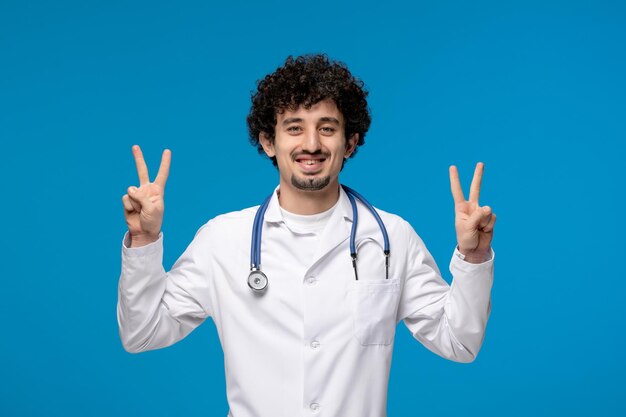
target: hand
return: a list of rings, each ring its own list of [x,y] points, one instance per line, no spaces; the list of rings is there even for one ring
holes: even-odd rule
[[[168,175],[171,159],[171,151],[167,149],[163,151],[160,167],[154,182],[149,182],[148,170],[139,145],[133,145],[132,150],[135,160],[140,183],[139,188],[132,186],[128,188],[128,193],[123,196],[124,214],[131,238],[132,247],[140,246],[157,241],[161,228],[164,210],[164,190]]]
[[[476,166],[470,189],[469,201],[466,201],[461,186],[456,166],[450,166],[450,177],[451,189],[455,205],[455,225],[459,250],[465,257],[466,261],[474,263],[484,262],[489,256],[491,249],[491,244],[496,217],[489,206],[479,207],[479,197],[484,164],[479,162]]]

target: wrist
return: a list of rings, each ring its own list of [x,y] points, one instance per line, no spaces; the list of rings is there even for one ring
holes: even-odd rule
[[[477,264],[482,263],[488,261],[491,257],[491,248],[483,249],[468,250],[458,247],[459,254],[461,259],[467,262]]]
[[[144,246],[155,242],[158,240],[160,233],[155,234],[157,235],[144,233],[145,234],[133,234],[129,233],[130,241],[130,248]]]

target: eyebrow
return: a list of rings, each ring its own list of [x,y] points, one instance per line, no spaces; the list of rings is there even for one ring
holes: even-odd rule
[[[288,118],[283,121],[282,124],[285,125],[293,123],[298,123],[303,122],[303,118],[292,117],[294,118]],[[321,122],[330,122],[335,124],[339,124],[339,120],[337,118],[331,117],[322,117],[318,120]]]
[[[303,121],[303,119],[301,118],[288,118],[284,120],[283,120],[282,124],[285,125],[292,123],[298,123]]]

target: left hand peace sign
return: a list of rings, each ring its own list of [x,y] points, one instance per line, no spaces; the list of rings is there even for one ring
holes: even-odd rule
[[[479,207],[479,197],[483,171],[484,167],[484,163],[478,163],[476,166],[470,189],[469,201],[466,201],[464,195],[459,179],[458,171],[455,165],[450,167],[450,177],[451,189],[455,205],[455,225],[459,250],[465,257],[466,261],[474,263],[484,262],[488,257],[490,253],[490,248],[496,217],[489,206]]]

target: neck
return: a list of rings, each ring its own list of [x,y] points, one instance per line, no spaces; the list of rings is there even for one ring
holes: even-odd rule
[[[305,215],[317,214],[328,210],[334,206],[337,202],[339,197],[339,183],[335,182],[330,184],[322,190],[316,191],[310,191],[300,190],[290,186],[285,186],[281,180],[279,195],[279,199],[280,207],[289,212],[294,214]]]

